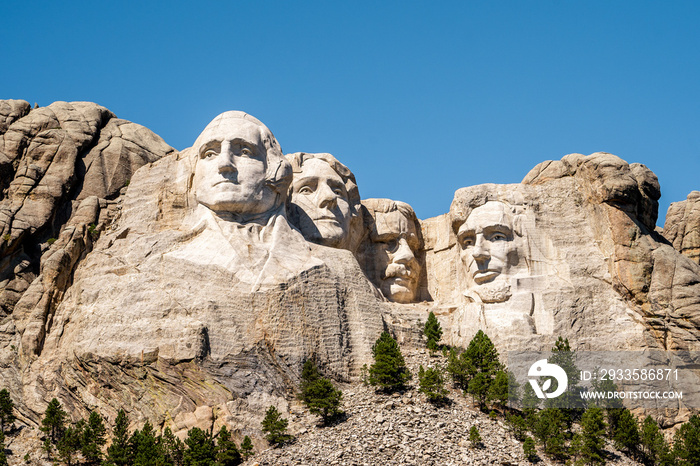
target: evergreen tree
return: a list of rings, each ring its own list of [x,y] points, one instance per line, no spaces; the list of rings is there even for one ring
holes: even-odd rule
[[[424,334],[427,339],[427,347],[432,351],[436,351],[438,348],[438,343],[440,340],[443,332],[441,328],[440,324],[432,311],[431,311],[425,324],[424,329]]]
[[[231,440],[231,434],[224,424],[221,428],[217,435],[217,445],[216,462],[217,466],[235,466],[242,463],[242,457],[234,441]]]
[[[4,432],[0,429],[0,466],[8,466],[7,453],[6,455],[5,448],[5,436]]]
[[[682,465],[696,466],[700,466],[700,417],[697,415],[692,415],[689,420],[680,427],[676,434],[675,439],[674,450]]]
[[[251,440],[249,436],[246,435],[244,438],[240,448],[242,456],[243,456],[244,460],[246,460],[250,457],[254,455],[254,447]]]
[[[16,418],[14,412],[14,404],[7,389],[2,389],[0,392],[0,432],[5,433],[7,428],[9,428],[14,422]]]
[[[447,364],[446,371],[450,374],[454,386],[463,390],[466,391],[470,380],[476,372],[473,364],[464,351],[458,352],[453,348],[451,348],[447,357],[448,362]]]
[[[174,466],[182,466],[184,463],[184,445],[180,439],[174,435],[169,427],[166,427],[163,434],[160,438],[160,448],[165,457],[165,461],[164,465],[166,464]]]
[[[216,459],[216,447],[211,433],[203,431],[202,429],[195,427],[188,431],[188,436],[184,442],[187,447],[184,453],[184,462],[185,466],[214,466]]]
[[[487,397],[490,387],[490,383],[491,381],[487,374],[483,372],[479,372],[470,380],[467,391],[472,396],[482,410],[485,408]]]
[[[498,371],[504,369],[499,360],[498,352],[488,336],[480,329],[470,342],[465,352],[465,357],[472,361],[473,367],[472,371],[484,373],[491,377]]]
[[[85,460],[88,465],[100,464],[102,459],[102,448],[106,443],[106,429],[101,415],[97,411],[92,411],[83,430],[81,449],[82,454]]]
[[[131,436],[129,442],[133,460],[132,466],[160,466],[163,456],[157,437],[153,428],[149,421],[146,421],[141,431],[137,430]]]
[[[616,448],[626,452],[630,456],[634,457],[638,456],[638,452],[640,441],[640,435],[637,422],[631,412],[627,409],[620,410],[620,414],[615,416],[616,422],[616,426],[613,432],[612,438],[615,444]]]
[[[641,446],[644,456],[649,463],[657,464],[660,458],[665,452],[666,443],[657,423],[651,416],[647,416],[642,423],[640,439]]]
[[[425,394],[430,402],[435,404],[444,403],[448,392],[444,387],[444,379],[441,367],[429,367],[426,371],[421,364],[419,370],[419,391]]]
[[[112,443],[107,450],[107,454],[106,463],[115,466],[130,466],[133,460],[129,445],[129,437],[128,430],[129,422],[126,413],[121,408],[118,412],[112,436]]]
[[[523,448],[523,452],[526,458],[530,462],[536,462],[538,458],[535,446],[535,442],[532,437],[528,437],[524,439]]]
[[[339,408],[342,398],[342,392],[334,387],[331,381],[325,378],[320,376],[316,367],[311,360],[307,360],[304,365],[302,371],[302,381],[300,398],[309,409],[312,414],[320,415],[324,424],[344,413]]]
[[[84,420],[80,420],[74,427],[68,427],[64,430],[61,438],[58,442],[56,447],[59,457],[69,466],[73,465],[73,459],[81,449],[83,444],[83,437],[86,424]]]
[[[510,384],[514,382],[514,378],[510,377],[508,372],[501,370],[496,372],[495,376],[490,385],[487,395],[487,399],[495,404],[503,410],[508,403],[510,391]]]
[[[398,344],[394,338],[387,332],[383,332],[372,348],[372,352],[374,357],[374,362],[369,370],[369,380],[370,384],[388,392],[402,389],[411,377],[411,375],[406,365]]]
[[[561,410],[568,428],[570,428],[574,420],[580,419],[584,407],[581,401],[578,384],[580,380],[580,372],[576,365],[575,354],[570,348],[568,340],[559,336],[552,350],[552,355],[548,358],[548,362],[557,365],[563,369],[567,375],[568,383],[567,391],[556,398],[548,398],[545,403],[547,407],[558,408]],[[557,381],[553,379],[553,387],[549,390],[555,390],[557,387]]]
[[[545,454],[557,460],[562,460],[566,458],[565,441],[565,429],[566,425],[564,416],[560,410],[555,408],[546,408],[535,415],[533,426],[533,433],[543,446]]]
[[[65,429],[65,423],[67,415],[59,401],[55,397],[49,402],[42,421],[42,426],[40,430],[48,436],[52,444],[56,445],[62,436]]]
[[[287,442],[292,439],[291,435],[285,433],[288,425],[288,420],[281,417],[281,413],[272,405],[268,409],[265,417],[262,423],[262,431],[267,434],[265,438],[273,445],[279,446]]]
[[[478,428],[474,425],[472,425],[469,431],[469,440],[472,446],[472,448],[479,447],[481,446],[481,441],[482,441]]]
[[[513,414],[506,414],[506,421],[514,437],[519,441],[523,441],[526,439],[526,435],[528,428],[525,419],[521,415]]]
[[[582,431],[581,436],[581,443],[579,453],[582,463],[588,465],[605,464],[604,449],[603,451],[605,441],[604,438],[606,426],[601,408],[594,406],[585,411],[582,417],[581,424]]]

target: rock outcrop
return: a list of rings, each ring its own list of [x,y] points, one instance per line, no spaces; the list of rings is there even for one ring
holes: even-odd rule
[[[669,206],[667,213],[663,231],[663,236],[680,252],[690,258],[696,263],[700,264],[700,191],[693,191],[688,195],[686,200],[673,203]]]
[[[267,405],[288,411],[304,360],[314,359],[325,374],[339,381],[356,381],[363,364],[371,362],[371,347],[382,330],[389,329],[405,347],[422,345],[421,326],[431,310],[440,318],[447,344],[466,346],[477,330],[484,329],[504,356],[510,350],[546,350],[562,335],[578,350],[700,350],[700,266],[674,249],[655,230],[660,192],[657,177],[642,164],[630,164],[611,154],[573,155],[537,165],[520,184],[472,186],[458,190],[447,214],[419,222],[409,205],[386,199],[365,200],[362,206],[353,173],[330,154],[285,154],[268,127],[244,112],[227,112],[212,120],[190,148],[176,152],[146,128],[118,119],[106,109],[90,103],[59,103],[32,111],[26,103],[11,101],[0,105],[0,172],[9,174],[0,202],[0,303],[2,307],[0,384],[10,388],[24,422],[36,423],[49,400],[57,396],[71,412],[83,414],[96,407],[111,420],[122,407],[136,424],[146,419],[183,433],[193,426],[205,428],[227,424],[239,439],[244,435],[259,438],[258,426]],[[679,404],[662,412],[670,424],[683,418],[685,406]]]

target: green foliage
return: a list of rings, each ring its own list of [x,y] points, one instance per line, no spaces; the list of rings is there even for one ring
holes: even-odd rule
[[[52,237],[48,239],[47,242],[48,245],[52,245],[56,240],[57,242],[57,238]]]
[[[142,429],[134,431],[129,441],[130,448],[132,456],[133,466],[160,466],[163,455],[164,456],[154,430],[149,421],[146,421]]]
[[[242,463],[242,456],[235,443],[231,439],[231,434],[225,426],[222,426],[217,435],[216,460],[217,466],[235,466]]]
[[[88,233],[92,241],[96,241],[99,237],[100,232],[97,229],[96,225],[93,223],[88,226]]]
[[[438,343],[442,336],[443,332],[441,328],[440,324],[432,311],[431,311],[425,324],[423,332],[427,339],[427,347],[432,351],[436,351],[438,348]]]
[[[5,448],[5,435],[3,431],[0,431],[0,466],[8,466],[7,453],[6,455]]]
[[[640,434],[637,422],[631,412],[627,409],[618,410],[619,414],[614,414],[614,419],[616,424],[612,431],[612,438],[615,444],[616,448],[626,452],[632,456],[637,456],[640,443]]]
[[[680,427],[675,436],[674,450],[678,459],[682,465],[696,466],[700,465],[700,416],[692,415],[689,420]]]
[[[472,395],[474,399],[478,402],[480,408],[484,410],[491,381],[487,373],[479,372],[470,381],[467,390],[468,393]]]
[[[448,363],[447,364],[446,371],[450,374],[454,386],[463,390],[466,391],[469,383],[476,371],[473,364],[464,351],[458,352],[453,348],[451,348],[447,356]]]
[[[73,459],[81,449],[83,445],[83,437],[86,424],[85,421],[81,420],[73,427],[68,427],[65,429],[61,438],[58,442],[56,447],[59,457],[69,466],[73,465]]]
[[[595,406],[590,408],[582,415],[581,426],[582,427],[580,448],[578,452],[580,464],[593,465],[605,463],[604,444],[604,438],[606,427],[601,409]]]
[[[532,437],[527,436],[523,443],[523,452],[526,458],[530,462],[537,462],[538,458],[535,446],[535,442]]]
[[[522,441],[526,440],[526,436],[528,428],[527,424],[524,418],[519,415],[513,414],[506,416],[506,421],[513,435],[518,441]]]
[[[0,392],[0,433],[6,433],[6,428],[10,428],[14,422],[16,418],[14,412],[14,404],[7,389],[2,389]]]
[[[87,465],[100,464],[102,459],[102,448],[106,443],[106,429],[101,415],[97,411],[91,412],[87,422],[82,432],[81,451]]]
[[[246,435],[243,440],[240,447],[241,453],[245,461],[246,460],[251,456],[254,455],[254,448],[251,439]]]
[[[199,428],[195,427],[188,431],[188,436],[184,442],[187,447],[184,453],[184,466],[214,466],[216,459],[216,447],[211,432],[206,432]]]
[[[443,371],[439,366],[433,367],[429,367],[426,371],[421,364],[419,370],[419,391],[425,394],[430,402],[436,404],[445,403],[448,392],[444,385]]]
[[[534,416],[533,429],[533,433],[538,440],[543,446],[545,454],[557,460],[562,460],[566,458],[565,440],[565,431],[566,425],[564,416],[560,409],[552,408],[546,408]]]
[[[320,415],[324,424],[344,413],[339,409],[342,399],[342,392],[334,387],[331,381],[321,376],[318,371],[315,365],[311,360],[307,360],[304,365],[302,371],[302,378],[300,398],[309,409],[312,414]]]
[[[159,440],[160,446],[165,457],[163,465],[181,466],[184,462],[184,445],[182,441],[174,435],[169,427],[166,427],[163,434]]]
[[[471,444],[472,448],[482,447],[482,440],[478,429],[476,426],[472,425],[469,431],[469,440]]]
[[[557,408],[561,410],[568,428],[570,428],[574,420],[580,419],[584,407],[578,394],[579,391],[578,384],[580,380],[580,372],[576,365],[575,356],[575,352],[571,350],[568,340],[559,336],[552,350],[552,354],[548,359],[549,363],[558,365],[567,373],[568,383],[567,391],[556,398],[548,398],[545,403],[547,407],[553,408]],[[551,390],[557,389],[557,383],[554,378]]]
[[[662,433],[659,428],[658,424],[651,416],[647,416],[642,423],[640,437],[641,448],[646,461],[656,465],[662,456],[666,454],[667,445]]]
[[[65,429],[65,423],[67,415],[59,401],[54,397],[49,403],[45,412],[40,430],[46,434],[53,445],[56,445],[61,438]],[[50,454],[50,450],[46,452]]]
[[[265,438],[267,439],[269,443],[275,446],[279,446],[291,440],[292,436],[285,433],[288,425],[288,420],[281,417],[281,413],[279,413],[275,406],[271,405],[268,409],[265,417],[262,423],[262,431],[267,434]]]
[[[504,368],[499,360],[498,352],[488,336],[480,329],[470,342],[465,352],[466,357],[472,362],[474,371],[491,375]]]
[[[494,403],[501,408],[505,408],[509,398],[509,386],[511,383],[515,383],[506,371],[501,370],[496,373],[489,387],[487,395],[488,400]]]
[[[121,408],[118,412],[112,435],[112,443],[108,448],[106,462],[111,465],[116,466],[128,466],[132,463],[132,458],[129,446],[129,439],[128,430],[129,422],[126,413]]]
[[[398,390],[404,388],[406,383],[411,379],[411,374],[406,365],[398,344],[394,338],[387,332],[383,332],[372,348],[372,352],[374,357],[374,362],[369,370],[369,381],[371,385],[376,386],[387,392]]]
[[[11,234],[7,233],[8,234],[3,235],[3,239],[7,242],[9,242],[11,238]]]

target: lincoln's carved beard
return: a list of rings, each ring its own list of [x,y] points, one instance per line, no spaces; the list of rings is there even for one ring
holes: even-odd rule
[[[484,303],[498,303],[507,301],[512,295],[510,283],[503,279],[475,287],[474,291]]]

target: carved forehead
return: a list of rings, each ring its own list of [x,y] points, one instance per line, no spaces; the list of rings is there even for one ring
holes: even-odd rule
[[[416,234],[416,227],[414,221],[398,210],[392,210],[394,211],[384,212],[374,211],[374,217],[375,221],[373,231],[372,230],[373,236],[382,236],[394,234]]]
[[[301,166],[301,170],[295,173],[293,184],[295,185],[308,179],[313,178],[332,179],[342,184],[345,182],[340,175],[325,161],[321,159],[309,159]]]
[[[473,209],[465,221],[458,229],[457,234],[461,235],[467,232],[479,232],[490,227],[495,227],[502,230],[505,229],[512,231],[514,227],[513,215],[510,208],[502,202],[494,201],[489,201],[483,205]]]
[[[264,131],[270,134],[268,129],[263,124],[253,117],[242,112],[230,111],[232,112],[226,112],[218,116],[207,125],[195,142],[194,147],[198,148],[202,145],[212,140],[229,140],[238,138],[256,144],[262,144]]]

